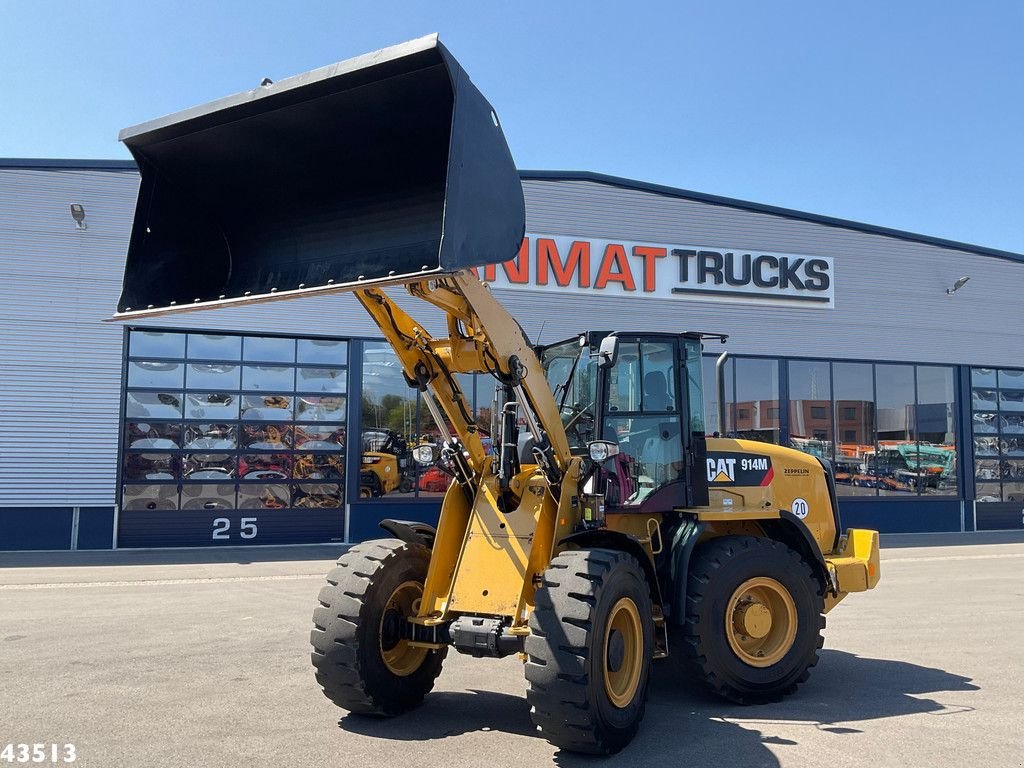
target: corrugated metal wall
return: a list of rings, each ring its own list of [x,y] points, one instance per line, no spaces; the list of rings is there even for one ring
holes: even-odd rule
[[[675,300],[604,299],[523,291],[495,291],[533,336],[544,323],[545,342],[588,327],[715,330],[730,333],[733,353],[842,357],[1009,366],[1024,364],[1024,305],[1017,296],[1024,264],[780,217],[581,181],[527,180],[528,230],[537,233],[755,249],[832,256],[836,261],[836,310],[814,310]],[[133,171],[0,168],[0,252],[5,273],[0,289],[0,413],[0,506],[101,506],[114,504],[123,329],[106,322],[117,300],[138,178]],[[352,297],[334,296],[159,318],[149,324],[193,328],[373,337],[378,335]],[[88,230],[78,231],[68,209],[73,202],[84,205]],[[944,289],[966,273],[972,282],[953,298]]]

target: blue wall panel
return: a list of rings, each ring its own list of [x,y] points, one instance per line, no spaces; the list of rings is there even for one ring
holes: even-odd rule
[[[83,550],[104,549],[111,549],[112,545],[114,518],[114,507],[85,507],[80,509],[77,543],[77,549]]]
[[[957,499],[931,500],[888,500],[881,498],[867,502],[860,500],[848,500],[840,498],[841,521],[844,528],[865,528],[877,530],[882,533],[961,532],[961,502]]]
[[[73,512],[72,508],[42,507],[38,508],[0,508],[0,551],[21,550],[68,550],[71,546],[71,539]]]
[[[350,505],[351,515],[349,534],[351,542],[387,537],[388,533],[379,527],[379,522],[385,518],[423,522],[436,526],[438,521],[440,506],[440,498],[436,503],[422,502],[401,503],[397,502],[367,502]]]

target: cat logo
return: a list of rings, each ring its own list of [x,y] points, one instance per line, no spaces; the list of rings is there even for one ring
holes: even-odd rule
[[[722,483],[735,481],[735,470],[736,458],[707,458],[707,478],[709,482],[713,482]]]

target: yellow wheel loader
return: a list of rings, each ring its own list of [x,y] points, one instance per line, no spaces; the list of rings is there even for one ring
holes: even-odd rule
[[[437,37],[427,37],[233,96],[121,132],[141,171],[141,185],[117,319],[348,291],[361,303],[394,350],[410,386],[417,388],[441,435],[457,435],[439,449],[455,477],[442,502],[438,526],[385,520],[386,538],[357,544],[341,557],[315,602],[311,640],[315,677],[331,701],[353,713],[394,717],[418,705],[430,691],[450,650],[476,657],[518,656],[524,661],[532,719],[549,742],[568,750],[604,754],[618,752],[634,737],[643,716],[652,664],[671,656],[714,693],[736,702],[774,701],[806,680],[822,643],[824,615],[849,593],[873,588],[879,577],[878,536],[871,530],[841,530],[831,469],[813,456],[769,444],[709,436],[702,409],[700,333],[650,333],[627,328],[567,329],[562,342],[536,349],[478,276],[477,268],[514,258],[525,231],[522,187],[496,114]],[[493,452],[485,448],[456,374],[489,374],[499,382]],[[444,333],[433,335],[403,308],[415,305],[439,314]],[[417,461],[434,462],[438,448],[414,448]],[[393,290],[408,294],[399,306]]]

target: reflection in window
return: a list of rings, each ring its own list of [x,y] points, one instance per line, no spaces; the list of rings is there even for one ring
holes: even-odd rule
[[[184,365],[178,363],[154,361],[131,361],[128,365],[128,386],[135,387],[177,389],[183,387],[184,375]]]
[[[261,453],[242,455],[239,460],[239,473],[241,478],[245,480],[270,480],[289,479],[291,475],[292,458],[290,454]]]
[[[173,419],[182,417],[182,398],[181,393],[173,393],[129,392],[126,397],[125,415],[129,418]]]
[[[298,339],[298,363],[318,363],[330,365],[345,365],[347,361],[347,342],[338,340],[318,339]]]
[[[124,480],[174,480],[178,475],[178,458],[172,454],[150,453],[137,453],[132,452],[124,454]]]
[[[181,503],[182,509],[190,510],[201,509],[235,509],[235,484],[206,484],[183,485],[181,496]]]
[[[295,448],[310,451],[339,451],[344,447],[346,431],[343,425],[331,424],[300,424],[295,426]]]
[[[234,364],[208,363],[193,363],[188,366],[186,382],[189,389],[208,389],[235,390],[239,389],[240,375],[240,367]]]
[[[158,357],[181,358],[185,356],[185,336],[181,333],[149,331],[133,331],[130,336],[129,351],[132,357]]]
[[[295,487],[293,506],[299,508],[333,508],[342,506],[341,486],[337,484],[317,483],[319,484],[299,483]]]
[[[285,484],[258,484],[243,483],[238,485],[238,509],[281,509],[290,506],[289,486]]]
[[[248,365],[243,367],[242,384],[243,389],[257,391],[271,391],[290,392],[294,390],[295,369],[291,367],[275,366],[254,366]]]
[[[243,359],[249,361],[294,363],[295,359],[295,352],[296,340],[288,338],[260,337],[247,336],[243,340]]]
[[[868,465],[875,451],[875,412],[872,364],[860,363],[834,363],[832,367],[835,422],[835,428],[841,439],[836,447],[835,464],[835,476],[838,494],[851,496],[876,495],[876,480]]]
[[[294,465],[294,475],[295,479],[318,480],[341,480],[345,475],[344,456],[337,453],[331,454],[299,454],[295,456]]]
[[[181,446],[181,425],[176,423],[144,422],[128,421],[125,425],[124,435],[125,447],[137,449],[164,450],[174,449]]]
[[[124,485],[122,495],[122,510],[178,510],[178,485]]]
[[[738,358],[735,362],[735,405],[734,430],[737,437],[775,444],[780,443],[780,427],[778,415],[779,405],[779,364],[777,360]]]
[[[790,361],[788,365],[789,393],[789,446],[815,456],[833,466],[835,457],[834,434],[832,419],[832,389],[830,363],[822,361]]]
[[[249,421],[291,421],[293,417],[292,412],[293,397],[289,395],[243,395],[242,400],[242,412],[241,419]]]
[[[214,450],[218,451],[231,450],[237,448],[237,428],[234,424],[218,423],[190,423],[185,426],[184,448],[195,451],[202,450]]]
[[[185,417],[190,419],[197,418],[203,419],[232,420],[238,418],[239,410],[238,396],[232,394],[218,393],[209,393],[197,394],[189,393],[186,397]]]
[[[716,367],[716,358],[705,356],[702,360],[703,382],[707,428],[709,435],[721,432],[718,387]],[[732,408],[727,406],[732,402],[733,382],[733,370],[734,358],[729,358],[725,361],[723,373],[726,406],[725,411],[726,418],[725,435],[730,435],[733,429],[732,418]]]
[[[610,506],[630,506],[640,504],[654,491],[673,481],[682,479],[685,470],[682,454],[682,442],[678,418],[651,416],[620,417],[605,418],[603,439],[617,442],[623,461],[616,460],[617,471],[609,472],[609,486],[607,502]]]
[[[241,358],[241,337],[233,335],[189,334],[187,355],[191,359],[230,360],[235,362]]]
[[[186,454],[183,461],[183,478],[191,481],[206,480],[204,481],[227,480],[235,477],[236,465],[236,460],[234,456],[229,454]]]
[[[318,396],[304,395],[298,397],[298,402],[296,416],[296,420],[317,421],[341,421],[345,419],[346,397],[342,396]]]
[[[972,421],[975,462],[976,497],[978,502],[1018,501],[1024,499],[1024,397],[1024,372],[1016,370],[975,368],[971,371]]]
[[[252,450],[286,450],[292,447],[292,426],[279,424],[244,424],[243,429],[243,447]]]
[[[297,391],[308,392],[343,393],[346,391],[347,374],[345,369],[331,368],[298,368],[297,373],[297,380],[296,387]]]

